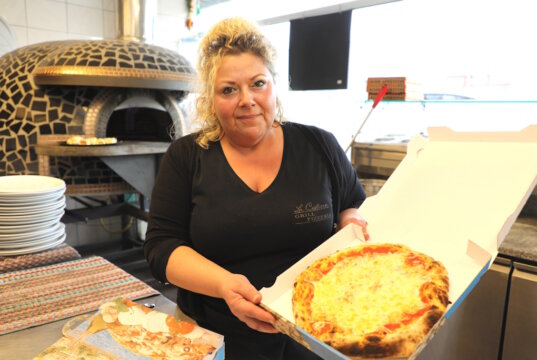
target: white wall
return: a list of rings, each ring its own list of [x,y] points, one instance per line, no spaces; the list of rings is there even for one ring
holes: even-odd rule
[[[0,14],[6,18],[16,34],[18,45],[22,46],[47,41],[74,39],[98,39],[106,37],[113,37],[115,33],[115,0],[69,0],[65,1],[51,0],[0,0]]]
[[[0,15],[5,17],[16,34],[18,45],[23,46],[40,42],[73,39],[106,39],[115,38],[117,33],[116,22],[117,0],[0,0]],[[186,2],[181,0],[155,0],[157,5],[157,17],[155,21],[154,36],[153,42],[158,45],[177,50],[183,37],[189,33],[184,25],[186,17]]]

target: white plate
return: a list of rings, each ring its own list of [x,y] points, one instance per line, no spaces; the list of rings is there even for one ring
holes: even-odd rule
[[[0,216],[9,216],[30,215],[34,214],[51,212],[56,210],[65,208],[65,198],[62,198],[58,201],[52,202],[48,204],[43,204],[27,206],[5,207],[0,206]]]
[[[48,243],[57,239],[61,236],[65,234],[64,228],[61,230],[47,236],[43,237],[35,237],[37,238],[21,241],[12,242],[10,241],[0,241],[0,250],[15,249],[19,249],[28,247],[32,247]]]
[[[0,241],[0,249],[12,249],[21,248],[40,245],[54,240],[65,234],[65,230],[63,228],[58,230],[53,233],[42,236],[39,236],[27,239],[21,240],[8,241],[4,240]]]
[[[60,179],[52,177],[36,175],[14,175],[10,176],[4,176],[0,177],[0,193],[3,197],[33,194],[35,195],[40,194],[47,194],[52,192],[64,190],[66,185],[64,181]]]
[[[30,194],[8,195],[0,193],[0,203],[9,205],[15,203],[15,204],[19,203],[32,204],[38,203],[42,201],[46,201],[57,198],[65,193],[65,189],[60,189],[55,191],[41,194]]]
[[[8,210],[13,208],[22,207],[41,207],[46,206],[50,204],[58,202],[65,201],[65,195],[62,193],[52,193],[44,197],[20,198],[15,198],[6,200],[0,199],[0,209]]]
[[[0,234],[12,234],[32,232],[49,229],[57,225],[57,222],[45,222],[41,223],[32,224],[12,225],[0,225]]]
[[[52,211],[40,211],[28,214],[16,215],[10,215],[0,214],[0,223],[5,222],[10,222],[10,223],[22,221],[25,223],[41,222],[50,217],[61,213],[64,211],[63,207]],[[34,219],[39,221],[33,221]]]
[[[60,220],[64,213],[63,208],[45,215],[34,216],[36,215],[28,216],[12,216],[14,217],[2,216],[0,214],[0,225],[19,225],[32,224],[47,223],[52,224]]]
[[[16,242],[21,241],[29,240],[46,237],[64,230],[65,226],[63,223],[59,222],[52,226],[35,231],[23,232],[24,231],[13,233],[2,233],[0,230],[0,245],[4,241]]]
[[[33,253],[46,250],[55,247],[59,245],[65,241],[66,235],[64,234],[58,239],[45,244],[18,249],[0,250],[0,256],[10,256],[26,254]]]

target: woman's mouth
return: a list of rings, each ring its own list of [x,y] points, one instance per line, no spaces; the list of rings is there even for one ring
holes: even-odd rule
[[[250,114],[246,115],[241,115],[236,117],[237,119],[242,120],[249,120],[254,119],[258,116],[260,116],[257,114]]]

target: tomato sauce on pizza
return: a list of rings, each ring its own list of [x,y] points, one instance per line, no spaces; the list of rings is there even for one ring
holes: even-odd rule
[[[314,336],[346,355],[356,358],[406,357],[410,355],[418,344],[445,312],[448,304],[449,281],[447,271],[443,265],[428,255],[416,252],[403,245],[385,244],[372,244],[343,250],[316,261],[298,276],[293,291],[293,309],[296,324]]]

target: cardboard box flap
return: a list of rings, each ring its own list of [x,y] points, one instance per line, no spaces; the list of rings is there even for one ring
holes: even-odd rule
[[[477,244],[494,256],[497,250],[535,186],[537,175],[537,126],[531,126],[520,132],[480,133],[458,133],[446,128],[430,128],[428,141],[419,136],[413,138],[408,145],[406,156],[376,196],[366,199],[359,212],[368,220],[371,237],[376,242],[397,242],[406,243],[408,239],[431,255],[440,254],[453,248],[460,254],[460,249],[466,249],[468,239]]]

